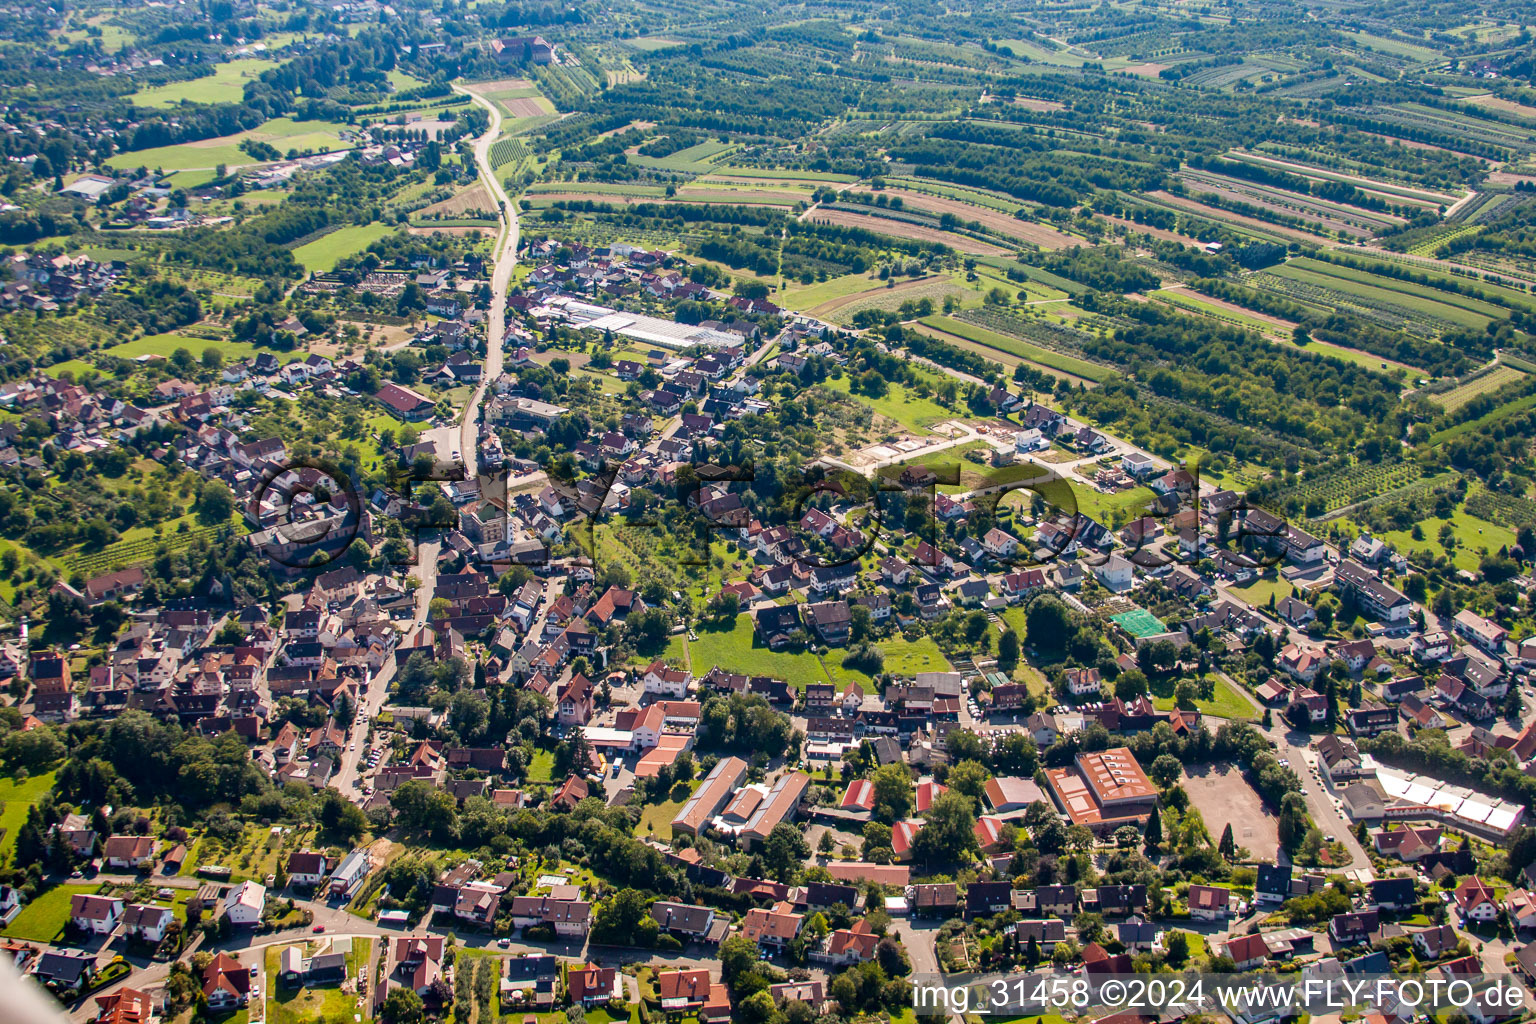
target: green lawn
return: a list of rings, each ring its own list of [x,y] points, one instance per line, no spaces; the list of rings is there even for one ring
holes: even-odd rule
[[[1101,524],[1111,529],[1115,529],[1146,513],[1148,504],[1155,496],[1148,487],[1136,487],[1114,494],[1107,494],[1085,485],[1072,481],[1072,490],[1078,504],[1078,511],[1094,519]]]
[[[174,333],[150,335],[101,350],[104,354],[126,359],[132,359],[142,355],[156,355],[168,358],[179,348],[186,348],[199,360],[206,349],[215,348],[223,354],[226,363],[253,357],[264,350],[250,343],[230,340],[200,338]],[[284,352],[272,351],[281,364],[305,357],[303,352]]]
[[[701,676],[717,665],[728,671],[754,676],[763,675],[786,680],[797,690],[803,690],[808,683],[829,681],[818,659],[810,652],[771,651],[757,642],[751,616],[745,613],[738,616],[733,627],[728,630],[699,629],[699,642],[690,642],[683,636],[674,637],[664,657],[674,664],[682,663],[685,656],[694,676]]]
[[[672,834],[671,823],[687,802],[686,798],[681,800],[672,800],[643,806],[641,816],[635,830],[636,836],[643,838],[649,836],[665,841],[670,841]],[[687,783],[690,797],[702,780],[696,779]]]
[[[265,956],[267,994],[267,1024],[352,1024],[354,1016],[359,1010],[357,997],[343,992],[338,984],[294,989],[278,984],[280,948],[274,947],[267,950]]]
[[[553,752],[541,749],[536,749],[528,769],[526,778],[529,783],[553,783],[554,756]]]
[[[924,636],[912,642],[900,637],[881,641],[877,644],[885,655],[883,671],[898,676],[909,677],[921,672],[946,672],[952,669],[936,643],[929,637]],[[871,677],[862,671],[844,666],[842,661],[847,652],[841,649],[833,649],[824,659],[831,676],[831,682],[840,689],[850,681],[859,683],[867,692],[873,692],[874,683]]]
[[[264,881],[266,876],[275,873],[280,862],[285,862],[289,854],[306,846],[313,836],[313,831],[303,829],[274,836],[270,828],[253,823],[246,826],[237,844],[230,846],[204,835],[197,838],[190,847],[188,856],[180,872],[180,876],[194,876],[198,868],[205,865],[218,865],[231,869],[231,882],[238,883],[245,880]]]
[[[1477,570],[1482,557],[1478,550],[1484,548],[1495,553],[1501,548],[1515,544],[1516,538],[1513,530],[1469,514],[1462,508],[1458,508],[1449,519],[1426,515],[1419,523],[1424,539],[1416,541],[1409,530],[1383,532],[1377,535],[1382,540],[1395,546],[1398,551],[1407,554],[1425,549],[1434,554],[1442,553],[1439,535],[1443,526],[1450,524],[1456,539],[1456,547],[1452,559],[1458,569]]]
[[[1293,589],[1291,585],[1278,577],[1277,573],[1271,570],[1263,574],[1260,579],[1244,586],[1234,586],[1229,589],[1240,595],[1250,604],[1256,607],[1265,607],[1272,596],[1277,602],[1291,595]]]
[[[25,823],[28,810],[35,803],[52,787],[56,773],[55,771],[34,775],[19,783],[13,778],[0,778],[0,865],[7,864],[15,847],[17,830]]]
[[[277,66],[275,61],[256,59],[243,59],[217,65],[212,75],[200,78],[141,89],[130,97],[134,105],[146,107],[171,107],[183,102],[210,104],[240,102],[245,84],[255,80],[264,71]]]
[[[1252,703],[1233,689],[1232,685],[1218,677],[1215,681],[1214,700],[1195,700],[1196,709],[1205,714],[1224,719],[1251,721],[1257,717]],[[1176,707],[1174,697],[1153,698],[1154,705],[1158,711],[1170,711]]]
[[[366,225],[355,225],[341,228],[293,250],[294,257],[308,272],[325,273],[331,271],[343,259],[361,251],[373,242],[390,235],[396,229],[383,224],[374,223]]]
[[[119,153],[106,162],[116,169],[130,169],[142,166],[170,171],[211,168],[224,164],[232,167],[259,163],[239,147],[240,142],[249,139],[267,142],[286,155],[289,149],[327,151],[347,148],[350,144],[342,142],[339,133],[350,129],[345,125],[322,121],[296,121],[290,118],[276,118],[248,131],[222,137],[149,149]]]
[[[98,892],[99,886],[93,883],[60,885],[43,893],[36,899],[24,906],[13,921],[0,933],[9,937],[41,942],[55,942],[62,933],[70,918],[71,899],[74,895]]]
[[[930,425],[960,417],[957,412],[947,409],[930,399],[918,397],[902,384],[890,383],[886,394],[876,399],[864,394],[852,395],[856,400],[871,407],[876,413],[895,421],[908,431],[926,434]],[[845,375],[838,378],[830,378],[823,382],[826,387],[850,395],[851,379]]]

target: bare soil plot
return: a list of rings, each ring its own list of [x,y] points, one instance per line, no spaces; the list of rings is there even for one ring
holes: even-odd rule
[[[1227,825],[1231,824],[1236,845],[1247,848],[1252,859],[1273,863],[1279,848],[1278,820],[1246,780],[1241,769],[1234,764],[1216,763],[1186,767],[1182,784],[1192,803],[1200,812],[1213,841],[1218,841]]]
[[[513,118],[541,117],[551,113],[546,104],[542,99],[535,97],[516,97],[497,100],[502,106]]]
[[[980,255],[1001,255],[1010,251],[1001,247],[948,232],[900,221],[841,210],[818,210],[811,214],[812,221],[869,230],[897,237],[943,244],[962,252]]]
[[[694,179],[694,184],[722,184],[764,186],[819,188],[825,186],[835,187],[842,186],[841,182],[823,180],[796,176],[795,172],[786,170],[781,176],[767,177],[759,177],[743,175],[734,175],[727,172],[706,174]]]
[[[1167,70],[1168,65],[1151,62],[1132,65],[1120,69],[1120,71],[1141,77],[1150,78],[1156,78],[1162,71]]]
[[[528,79],[512,78],[473,84],[472,88],[476,91],[483,94],[531,89],[536,88],[535,84]]]
[[[1046,100],[1029,97],[1014,97],[1013,104],[1036,112],[1052,112],[1066,109],[1066,104],[1056,101]]]
[[[656,127],[656,123],[642,120],[637,120],[623,126],[609,130],[598,135],[594,138],[603,139],[632,129],[644,131]]]
[[[1486,158],[1473,154],[1438,145],[1425,143],[1392,135],[1382,133],[1365,131],[1363,134],[1380,139],[1389,143],[1398,144],[1408,149],[1429,150],[1443,152],[1462,158],[1482,161],[1486,162]]]
[[[458,216],[481,212],[494,215],[498,206],[482,183],[476,185],[440,202],[436,203],[417,211],[418,215]]]
[[[1058,249],[1080,244],[1080,240],[1074,239],[1045,225],[1019,220],[1000,211],[954,199],[905,190],[889,189],[890,194],[900,196],[907,207],[938,214],[951,213],[965,221],[977,221],[989,230],[1025,241],[1045,249]]]
[[[1536,184],[1536,175],[1516,173],[1507,171],[1493,171],[1487,175],[1487,181],[1491,184],[1515,185],[1520,184]]]

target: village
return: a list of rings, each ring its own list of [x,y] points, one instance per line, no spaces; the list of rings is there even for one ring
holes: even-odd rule
[[[7,886],[0,915],[9,926],[68,893],[57,937],[6,940],[16,963],[63,998],[76,1020],[140,1024],[194,988],[209,1012],[398,1014],[391,992],[407,991],[434,1015],[465,999],[502,1014],[575,1008],[740,1020],[744,1003],[849,1005],[854,977],[1026,967],[1106,977],[1197,958],[1211,970],[1283,965],[1307,978],[1418,967],[1452,978],[1536,972],[1536,876],[1528,858],[1511,886],[1483,881],[1480,868],[1529,839],[1528,805],[1388,756],[1414,736],[1439,732],[1465,760],[1536,766],[1536,721],[1519,713],[1536,647],[1466,609],[1440,616],[1392,584],[1410,571],[1403,554],[1365,534],[1339,546],[1249,504],[1241,495],[1002,384],[977,392],[988,410],[804,467],[814,494],[788,518],[710,466],[795,392],[856,359],[865,340],[759,299],[731,298],[732,318],[688,324],[599,303],[719,300],[656,252],[530,242],[523,288],[509,297],[505,371],[483,381],[483,320],[435,268],[377,269],[360,286],[390,296],[420,286],[436,319],[411,342],[452,352],[427,378],[486,388],[469,460],[439,402],[392,380],[360,394],[357,359],[258,357],[223,367],[212,388],[167,380],[134,405],[40,373],[0,388],[6,410],[44,417],[65,450],[99,450],[166,423],[184,428],[153,454],[230,488],[246,538],[287,590],[276,602],[235,604],[218,582],[198,599],[151,604],[139,566],[54,585],[82,610],[117,604],[130,612],[106,659],[78,675],[67,651],[5,645],[23,730],[138,715],[232,747],[280,789],[301,786],[360,814],[355,846],[320,845],[274,824],[260,871],[190,858],[187,829],[83,804],[48,826],[46,845],[74,869],[34,902]],[[414,888],[396,877],[410,836],[454,816],[593,815],[608,809],[634,825],[631,841],[685,886],[671,893],[611,882],[576,848],[430,858]],[[284,439],[243,430],[239,396],[369,401],[422,434],[394,450],[395,486],[357,495],[333,467],[294,463]],[[730,555],[694,601],[580,542],[661,512],[695,521]],[[562,468],[525,456],[574,421],[547,384],[557,330],[622,349],[582,368],[623,411],[561,449]],[[963,442],[995,476],[939,490],[938,459]],[[1194,805],[1211,871],[1172,867],[1188,840],[1163,837]],[[924,650],[921,667],[848,668],[862,644]],[[1045,481],[1088,495],[1149,494],[1098,519]],[[728,943],[745,950],[759,989],[721,971]],[[919,521],[875,516],[885,490],[926,511]],[[1250,601],[1240,588],[1267,573],[1285,595]],[[1343,605],[1360,616],[1355,637],[1328,635]],[[1465,1009],[1476,1024],[1514,1016],[1491,1003]],[[958,648],[940,629],[947,622],[980,624]],[[1372,1021],[1413,1020],[1411,1007],[1381,1008]],[[5,447],[0,463],[49,471]]]

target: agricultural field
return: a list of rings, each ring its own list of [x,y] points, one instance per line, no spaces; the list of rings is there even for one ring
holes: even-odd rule
[[[1016,57],[1025,61],[1067,67],[1080,67],[1089,61],[1097,59],[1096,55],[1082,53],[1074,49],[1065,49],[1055,46],[1053,42],[1037,42],[1015,39],[1000,39],[993,42],[1000,48],[1007,48]]]
[[[418,210],[413,216],[418,220],[460,218],[483,219],[489,221],[496,220],[497,204],[483,184],[477,183],[447,199]]]
[[[1202,170],[1181,171],[1180,179],[1195,196],[1215,195],[1224,203],[1242,204],[1249,209],[1261,211],[1278,223],[1327,235],[1348,236],[1357,239],[1365,238],[1405,223],[1404,218],[1323,201],[1299,193]]]
[[[1105,379],[1111,372],[1105,367],[1033,344],[1027,341],[945,316],[935,316],[922,320],[922,325],[936,336],[947,339],[952,336],[1011,355],[1072,379],[1097,383]]]
[[[1430,209],[1451,206],[1460,199],[1461,195],[1415,187],[1358,174],[1354,174],[1274,156],[1266,153],[1243,150],[1234,150],[1226,154],[1229,158],[1278,169],[1316,181],[1346,183],[1369,194]]]
[[[293,250],[295,257],[305,269],[313,273],[328,273],[343,259],[360,252],[373,242],[392,233],[394,229],[387,225],[375,224],[355,225],[339,228]]]
[[[891,285],[883,285],[831,298],[810,309],[811,315],[842,325],[851,325],[855,314],[861,310],[870,309],[896,311],[905,303],[927,299],[938,307],[946,297],[962,298],[968,293],[965,288],[947,275],[932,275]]]
[[[1415,483],[1425,474],[1419,464],[1408,462],[1389,463],[1362,463],[1318,477],[1304,478],[1287,492],[1287,497],[1295,497],[1310,518],[1321,518],[1359,502],[1393,492]]]
[[[952,214],[964,222],[977,221],[987,232],[1011,237],[1046,250],[1057,249],[1080,244],[1080,240],[1064,234],[1048,226],[1018,219],[1010,214],[957,200],[910,191],[892,189],[887,194],[901,197],[907,208],[938,214]]]
[[[866,214],[840,208],[833,210],[819,208],[810,214],[811,221],[860,228],[900,238],[943,244],[962,252],[988,256],[1002,255],[1008,251],[1002,247],[954,233],[873,214]]]
[[[257,79],[262,72],[278,66],[276,61],[258,59],[243,59],[220,64],[215,67],[212,75],[172,84],[141,89],[131,97],[136,105],[147,107],[169,107],[184,103],[228,103],[241,101],[245,84]]]
[[[1454,412],[1479,395],[1495,391],[1504,386],[1520,380],[1526,376],[1525,372],[1510,366],[1501,364],[1486,373],[1480,375],[1448,391],[1430,395],[1432,400],[1448,412]]]
[[[1259,274],[1254,283],[1324,308],[1344,306],[1360,310],[1363,316],[1374,311],[1405,327],[1416,323],[1430,332],[1461,328],[1479,330],[1504,315],[1498,307],[1480,300],[1439,290],[1426,285],[1418,285],[1305,258],[1300,258]]]
[[[636,165],[660,170],[691,174],[704,174],[716,169],[721,162],[739,147],[735,144],[711,139],[686,148],[665,157],[649,157],[635,154],[628,159]]]
[[[181,144],[117,154],[106,162],[110,167],[128,170],[141,166],[169,171],[210,170],[221,164],[230,168],[259,163],[238,146],[247,139],[268,143],[286,155],[290,150],[322,152],[351,148],[351,143],[342,138],[342,134],[352,130],[347,126],[320,121],[304,122],[284,117],[270,120],[252,130],[236,134]]]

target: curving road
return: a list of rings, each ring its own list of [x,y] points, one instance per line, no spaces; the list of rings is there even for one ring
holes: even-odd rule
[[[502,372],[506,299],[519,242],[519,226],[516,209],[496,175],[490,160],[490,151],[501,132],[502,116],[495,104],[466,86],[455,84],[454,89],[485,109],[491,118],[488,128],[475,142],[474,155],[481,180],[499,207],[501,225],[495,247],[496,257],[491,282],[492,295],[487,330],[487,353],[482,378],[458,416],[457,424],[439,428],[431,433],[441,457],[451,460],[453,451],[458,451],[467,477],[473,477],[477,473],[476,446],[480,406],[490,385]]]

